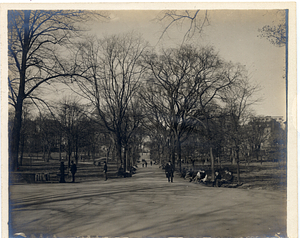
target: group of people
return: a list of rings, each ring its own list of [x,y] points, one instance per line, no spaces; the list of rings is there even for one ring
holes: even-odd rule
[[[146,160],[143,160],[142,167],[147,167],[148,164]],[[153,163],[151,159],[150,163],[151,167]]]
[[[60,178],[59,182],[61,183],[65,183],[65,167],[64,162],[61,162],[59,170],[60,172]],[[70,171],[72,175],[72,183],[76,182],[75,181],[75,175],[77,171],[77,165],[73,162],[75,161],[71,161]],[[106,161],[104,161],[103,172],[105,180],[105,182],[108,178],[107,173],[107,165]]]
[[[219,170],[215,171],[215,178],[213,182],[213,186],[219,187],[223,184],[230,184],[233,180],[234,178],[232,172],[231,172],[227,169],[225,169],[223,174],[222,176]]]
[[[233,174],[227,169],[225,169],[223,174],[221,177],[221,173],[217,170],[215,173],[214,180],[210,182],[214,183],[212,185],[218,187],[225,183],[231,183],[233,179]],[[186,178],[190,178],[190,183],[191,181],[202,182],[204,183],[209,182],[208,177],[205,171],[200,170],[196,173],[192,171],[187,172],[183,167],[182,176]],[[173,164],[169,161],[165,166],[165,172],[166,178],[169,180],[167,181],[173,183],[174,173],[174,168]],[[60,178],[59,182],[61,183],[65,183],[65,175],[66,177],[64,162],[61,162],[60,167]],[[72,181],[74,184],[75,180],[75,175],[77,171],[77,167],[73,160],[71,162],[70,171],[72,175]],[[107,171],[108,170],[106,161],[104,161],[103,171],[105,182],[108,178]],[[152,160],[150,163],[151,163],[152,166]],[[147,168],[147,163],[146,166]]]
[[[194,182],[206,184],[210,184],[214,187],[219,187],[223,185],[224,184],[229,184],[233,182],[234,177],[232,173],[226,167],[224,170],[220,171],[221,170],[216,170],[214,173],[214,177],[213,179],[208,177],[208,175],[205,170],[192,171],[194,170],[190,169],[188,172],[184,167],[180,175],[185,179],[189,179],[190,182]]]

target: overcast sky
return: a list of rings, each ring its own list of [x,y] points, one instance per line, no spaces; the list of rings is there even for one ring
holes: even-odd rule
[[[248,70],[250,79],[255,83],[259,83],[261,86],[260,96],[264,97],[264,101],[255,107],[257,114],[276,116],[285,116],[285,77],[285,48],[272,45],[268,40],[258,37],[259,34],[258,29],[266,25],[272,25],[284,20],[284,15],[276,10],[271,11],[259,10],[238,10],[234,11],[230,10],[219,11],[213,10],[208,12],[209,25],[204,26],[202,34],[195,34],[192,40],[194,44],[215,46],[215,50],[219,52],[220,56],[226,60],[241,64],[246,66]],[[157,44],[165,25],[153,20],[160,13],[156,11],[114,11],[109,13],[112,19],[109,23],[97,24],[92,28],[100,35],[116,34],[133,30],[142,33],[143,37],[153,45],[162,46],[175,46],[180,44],[189,25],[188,21],[184,24],[173,26],[165,37]],[[197,16],[202,18],[205,12],[204,11]]]
[[[265,25],[272,25],[284,22],[284,12],[276,10],[212,10],[208,11],[208,25],[206,23],[201,34],[195,34],[189,42],[201,46],[213,46],[222,58],[233,63],[239,63],[246,66],[250,80],[255,84],[261,85],[261,90],[256,97],[263,97],[264,99],[261,103],[253,107],[257,115],[282,116],[285,118],[286,102],[285,67],[285,47],[279,47],[272,45],[269,41],[264,38],[258,37],[259,33],[258,30]],[[181,24],[172,26],[166,35],[160,40],[161,34],[167,23],[156,21],[155,18],[159,15],[160,11],[121,11],[105,11],[110,16],[110,20],[105,22],[102,21],[92,22],[86,26],[90,29],[89,34],[95,34],[99,37],[115,34],[131,32],[140,33],[144,39],[157,48],[166,47],[174,47],[180,45],[189,26],[190,22],[186,21]],[[204,17],[205,11],[201,11],[198,16],[200,20]]]

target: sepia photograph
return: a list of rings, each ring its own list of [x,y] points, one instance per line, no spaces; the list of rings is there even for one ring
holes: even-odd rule
[[[297,237],[297,200],[296,109],[295,38],[295,3],[231,5],[190,3],[145,4],[105,3],[73,5],[12,4],[2,5],[1,14],[2,49],[1,69],[7,71],[1,73],[1,102],[2,230],[2,237],[30,238],[125,237]]]

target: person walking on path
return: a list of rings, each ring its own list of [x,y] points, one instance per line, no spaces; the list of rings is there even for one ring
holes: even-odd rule
[[[60,179],[59,183],[65,183],[65,180],[64,176],[65,174],[64,173],[65,169],[64,162],[61,162],[60,167],[59,171],[60,169]]]
[[[172,162],[168,162],[165,167],[165,169],[166,177],[168,178],[168,182],[171,182],[169,181],[173,182],[173,167],[171,163]]]
[[[105,182],[107,179],[107,164],[105,160],[104,164],[103,173],[104,171]]]
[[[170,174],[170,178],[172,183],[173,183],[174,171],[174,165],[170,162],[171,171]]]
[[[77,168],[76,163],[75,165],[73,159],[71,162],[71,166],[70,170],[72,174],[72,181],[74,184],[75,180],[75,173],[77,172]]]

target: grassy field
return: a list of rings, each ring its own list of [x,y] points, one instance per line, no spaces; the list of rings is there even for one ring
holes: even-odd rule
[[[274,190],[286,192],[287,184],[287,173],[286,164],[277,162],[265,161],[262,163],[254,161],[249,164],[241,163],[240,166],[240,178],[243,185],[238,188],[249,189],[255,188],[259,189]],[[52,153],[49,162],[44,161],[41,154],[31,156],[31,159],[27,154],[23,159],[23,165],[18,168],[21,173],[50,173],[50,182],[58,182],[59,178],[58,176],[60,163],[58,153]],[[76,181],[89,181],[103,178],[103,163],[99,167],[98,164],[94,165],[92,160],[84,159],[86,160],[79,160],[77,166]],[[116,161],[109,161],[108,166],[108,173],[111,178],[117,178],[117,170],[118,166]],[[216,164],[215,169],[227,168],[233,173],[236,183],[236,165],[229,163],[223,163],[222,166]],[[211,169],[210,164],[201,164],[196,162],[194,166],[194,171],[205,170],[207,174],[211,174]],[[192,169],[192,164],[182,164],[182,168],[186,168],[187,170]],[[68,161],[66,157],[63,153],[62,157],[66,167],[68,166]],[[65,179],[67,180],[71,180],[71,175]],[[137,167],[143,167],[140,162]],[[25,181],[17,181],[20,182],[27,182]]]
[[[17,175],[12,179],[13,183],[23,183],[32,182],[34,174],[49,174],[47,181],[44,179],[40,179],[43,181],[35,181],[38,182],[59,182],[59,171],[60,163],[64,161],[65,169],[65,173],[69,175],[66,176],[66,182],[72,181],[72,177],[68,167],[68,161],[66,158],[65,154],[62,154],[62,160],[59,160],[58,153],[51,153],[51,159],[47,162],[42,158],[42,154],[26,155],[23,157],[23,161],[22,166],[19,166],[18,172],[13,174]],[[98,161],[94,164],[94,160],[82,159],[84,160],[79,159],[77,166],[76,181],[85,181],[99,179],[103,179],[103,162],[98,166]],[[116,161],[109,160],[108,165],[108,175],[112,178],[117,176],[118,165]],[[20,174],[29,174],[33,175],[28,180],[28,176],[22,176]],[[99,157],[94,158],[99,160]],[[75,161],[75,158],[70,159]]]
[[[262,163],[256,161],[246,165],[244,163],[240,164],[240,181],[244,184],[238,188],[247,189],[255,188],[259,189],[274,190],[286,192],[287,186],[287,173],[286,164],[284,163],[273,162],[269,161],[265,161],[261,164]],[[223,163],[221,167],[218,165],[215,166],[215,170],[218,169],[227,168],[233,173],[234,177],[234,182],[237,183],[237,169],[235,164],[227,163]],[[200,170],[205,170],[207,174],[211,174],[211,168],[209,164],[199,164],[195,163],[194,171]],[[182,164],[182,169],[184,166],[187,170],[192,169],[192,164]]]

